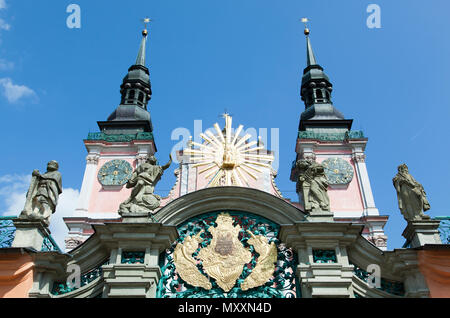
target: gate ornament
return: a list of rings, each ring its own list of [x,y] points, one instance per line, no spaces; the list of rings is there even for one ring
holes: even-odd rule
[[[246,264],[250,263],[252,256],[250,249],[245,248],[239,239],[239,232],[243,229],[238,225],[233,225],[233,218],[227,213],[218,215],[216,222],[217,227],[210,227],[208,230],[213,237],[209,246],[202,248],[198,254],[198,258],[202,263],[203,269],[205,273],[216,280],[218,286],[227,293],[235,286],[238,279],[241,275]],[[259,255],[257,263],[251,274],[247,277],[241,285],[241,289],[245,291],[249,289],[261,286],[271,279],[275,271],[275,264],[277,261],[277,247],[273,242],[269,244],[267,238],[261,235],[255,235],[249,231],[247,232],[252,236],[248,241]],[[182,244],[178,244],[174,252],[174,263],[181,278],[194,287],[201,287],[207,290],[211,290],[212,286],[207,277],[201,274],[197,266],[198,262],[193,256],[201,242],[201,232],[194,236],[187,237]]]
[[[195,287],[201,287],[207,290],[211,290],[212,285],[206,277],[200,273],[196,265],[197,261],[191,255],[197,250],[198,246],[201,242],[200,235],[204,232],[202,231],[194,236],[186,237],[186,238],[183,244],[178,244],[174,252],[174,261],[178,270],[179,274],[183,280]]]

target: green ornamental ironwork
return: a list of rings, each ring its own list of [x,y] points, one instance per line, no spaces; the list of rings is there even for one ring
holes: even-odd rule
[[[47,237],[45,237],[42,246],[41,251],[44,252],[61,252],[60,248],[51,236]]]
[[[15,236],[15,233],[16,229],[13,223],[13,219],[15,219],[15,217],[1,217],[0,220],[0,248],[7,248],[11,247],[13,241]]]
[[[402,282],[394,281],[382,278],[381,279],[381,285],[378,289],[391,294],[399,296],[404,296],[405,294],[404,285]],[[371,278],[369,273],[357,265],[354,264],[350,262],[350,264],[354,267],[353,271],[354,275],[365,282],[367,282]]]
[[[145,254],[145,252],[133,252],[127,251],[129,252],[123,252],[122,255],[121,260],[121,264],[135,264],[139,263],[140,264],[144,264]]]
[[[106,134],[102,132],[99,132],[95,133],[89,133],[88,136],[87,140],[94,140],[112,142],[130,142],[136,140],[154,140],[154,138],[153,133],[149,132],[140,132],[136,134]]]
[[[436,217],[433,219],[438,220],[440,220],[440,225],[438,229],[440,234],[442,244],[450,244],[450,216],[442,216],[440,217]]]
[[[0,217],[0,248],[10,248],[15,238],[16,228],[13,221],[18,217]],[[55,241],[52,236],[45,237],[40,252],[62,252],[61,250]]]
[[[314,263],[337,263],[337,261],[336,252],[333,250],[313,250],[313,259]]]
[[[95,280],[103,275],[103,266],[109,264],[109,259],[108,259],[87,272],[80,277],[80,284],[79,288],[71,282],[55,282],[52,289],[51,294],[57,296],[66,294],[74,291],[80,288],[89,284]]]
[[[328,133],[309,131],[299,131],[298,138],[301,139],[313,139],[323,141],[342,141],[352,139],[360,139],[365,138],[364,135],[363,131],[350,131],[338,133]]]
[[[196,258],[201,249],[206,247],[210,244],[212,237],[208,230],[210,226],[216,227],[215,220],[220,213],[208,213],[191,219],[178,227],[179,239],[166,251],[161,270],[163,274],[158,284],[157,297],[162,298],[294,298],[301,297],[300,290],[295,274],[297,263],[297,257],[293,251],[282,244],[277,238],[280,226],[264,218],[243,212],[223,211],[230,214],[233,219],[235,225],[239,225],[242,229],[239,233],[239,239],[242,244],[251,251],[252,257],[250,263],[244,265],[244,269],[235,286],[229,292],[225,292],[211,278],[212,290],[206,290],[200,287],[194,287],[185,282],[177,272],[174,262],[173,253],[178,243],[183,243],[186,238],[204,231],[200,236],[203,240],[197,250],[192,256]],[[262,286],[245,291],[241,290],[241,285],[256,266],[259,255],[248,242],[250,235],[247,231],[251,232],[255,235],[264,235],[270,243],[275,242],[278,252],[278,259],[273,277]],[[198,263],[197,268],[203,275],[207,276],[202,267],[201,261],[197,259]]]

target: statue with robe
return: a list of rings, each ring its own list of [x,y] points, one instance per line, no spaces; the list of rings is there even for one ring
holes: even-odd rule
[[[170,160],[165,166],[159,166],[155,157],[151,155],[147,160],[136,168],[126,186],[133,189],[129,198],[119,206],[119,214],[134,213],[147,213],[156,209],[160,206],[161,196],[154,194],[154,188],[161,178],[165,170],[169,168],[172,163],[172,158],[170,155]]]
[[[26,201],[24,209],[18,218],[35,221],[41,221],[48,227],[50,223],[50,217],[55,212],[59,196],[62,192],[62,178],[60,172],[58,171],[59,167],[58,162],[54,161],[50,161],[47,166],[47,173],[42,174],[37,170],[33,171],[29,189],[26,196]]]
[[[430,219],[430,216],[424,214],[423,212],[429,210],[430,206],[423,186],[412,177],[409,172],[406,164],[403,164],[398,167],[398,173],[393,179],[393,183],[397,193],[399,208],[406,221],[413,221],[417,220]]]
[[[325,174],[324,167],[320,164],[310,160],[302,159],[296,162],[296,168],[298,173],[297,192],[302,194],[304,203],[305,212],[330,212],[330,202],[328,194],[328,189],[329,183]]]

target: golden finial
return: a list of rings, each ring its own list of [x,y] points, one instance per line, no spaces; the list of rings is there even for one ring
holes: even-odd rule
[[[309,19],[305,17],[301,19],[301,22],[305,24],[305,28],[304,33],[306,36],[309,36],[310,32],[309,28],[308,28],[307,24],[309,21]]]
[[[151,19],[147,17],[148,18],[142,19],[142,21],[144,24],[144,30],[142,31],[142,35],[146,37],[148,35],[147,24],[148,24],[153,21]]]

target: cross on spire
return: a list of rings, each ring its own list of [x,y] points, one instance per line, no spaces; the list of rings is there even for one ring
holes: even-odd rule
[[[304,33],[307,37],[310,33],[310,31],[308,27],[308,22],[309,22],[311,21],[307,18],[305,17],[301,19],[301,22],[304,23],[305,27]]]
[[[146,31],[147,29],[147,25],[151,22],[153,21],[149,18],[147,17],[143,19],[142,20],[143,24],[144,22],[144,27]]]
[[[225,109],[223,114],[220,114],[219,117],[221,117],[225,119],[228,117],[233,117],[233,114],[230,114],[227,109]]]

